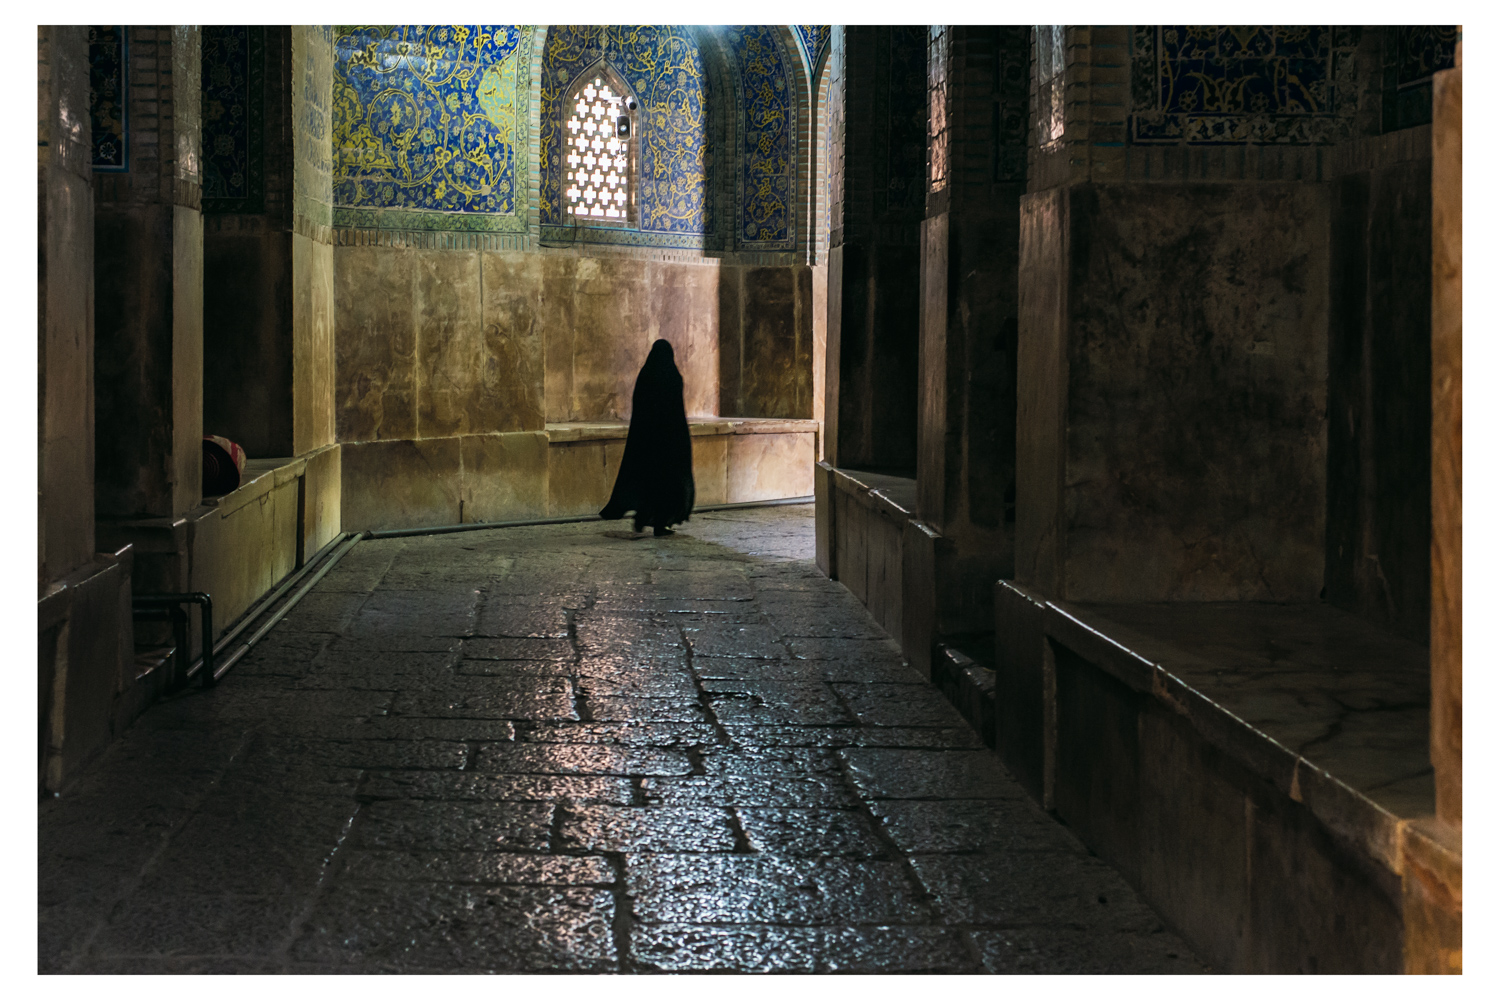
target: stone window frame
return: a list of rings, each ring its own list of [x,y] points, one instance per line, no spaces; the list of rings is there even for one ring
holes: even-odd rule
[[[562,167],[561,196],[567,225],[614,229],[638,229],[640,143],[639,97],[607,63],[601,59],[579,74],[568,89],[568,96],[559,104]],[[601,218],[576,214],[567,196],[571,168],[567,161],[571,135],[566,124],[581,93],[598,78],[621,98],[620,110],[630,119],[630,135],[626,141],[627,164],[625,170],[626,199],[624,216],[620,218]],[[636,110],[630,110],[623,103],[627,98],[636,104]]]

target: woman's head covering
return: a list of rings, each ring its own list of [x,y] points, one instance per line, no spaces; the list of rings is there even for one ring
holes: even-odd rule
[[[675,363],[673,346],[666,339],[658,339],[653,343],[646,363],[655,362],[659,363],[663,360],[670,363]]]

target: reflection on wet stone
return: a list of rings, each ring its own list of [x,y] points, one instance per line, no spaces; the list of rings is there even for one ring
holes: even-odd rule
[[[971,729],[846,591],[812,568],[812,506],[697,514],[673,539],[620,540],[587,523],[364,541],[212,692],[195,689],[152,709],[104,754],[71,795],[42,804],[39,855],[39,969],[99,973],[336,972],[1193,972],[1202,968],[1121,879],[1027,797]]]

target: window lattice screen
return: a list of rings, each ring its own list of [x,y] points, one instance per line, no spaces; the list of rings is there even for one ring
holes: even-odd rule
[[[615,135],[615,121],[619,111],[619,96],[599,77],[595,77],[576,93],[571,103],[571,114],[566,123],[566,197],[569,212],[579,217],[610,220],[626,220],[629,195],[628,140]]]

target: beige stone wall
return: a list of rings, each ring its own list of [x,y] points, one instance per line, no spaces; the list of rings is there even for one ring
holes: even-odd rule
[[[753,266],[710,259],[669,261],[553,250],[515,251],[339,245],[332,248],[334,335],[333,417],[335,437],[343,446],[342,518],[349,530],[421,526],[592,513],[605,503],[617,468],[635,380],[655,339],[673,343],[689,418],[701,421],[726,416],[808,419],[813,415],[815,281],[807,265]],[[755,442],[694,437],[700,504],[810,494],[817,428],[807,425],[783,441],[775,434]],[[591,423],[617,424],[607,441],[547,441],[549,427]]]
[[[339,246],[333,250],[336,342],[335,415],[338,440],[349,442],[538,430],[546,423],[629,419],[632,385],[652,342],[659,337],[672,341],[685,384],[685,405],[690,416],[718,415],[718,267],[710,264],[504,251],[461,251]]]

